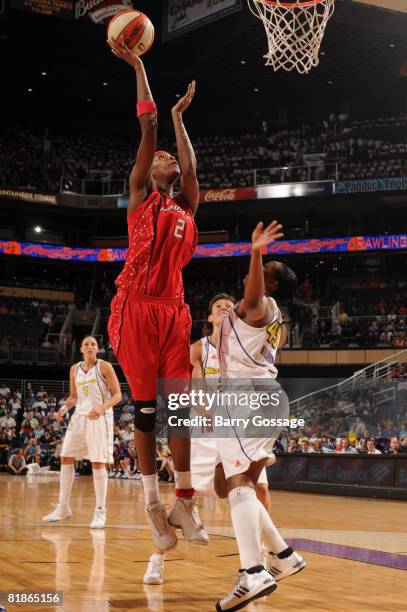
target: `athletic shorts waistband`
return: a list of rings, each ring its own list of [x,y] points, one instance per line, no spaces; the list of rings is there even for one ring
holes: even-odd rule
[[[143,303],[157,304],[178,305],[184,305],[184,297],[182,296],[177,297],[157,296],[153,296],[142,294],[136,292],[128,291],[129,296],[132,300],[137,301]]]

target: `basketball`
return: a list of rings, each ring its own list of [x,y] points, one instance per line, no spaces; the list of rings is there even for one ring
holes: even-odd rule
[[[153,25],[150,19],[144,13],[130,9],[116,14],[110,22],[108,28],[108,38],[110,41],[114,40],[119,41],[124,40],[124,42],[132,54],[140,56],[146,53],[151,47],[153,43],[155,34]]]

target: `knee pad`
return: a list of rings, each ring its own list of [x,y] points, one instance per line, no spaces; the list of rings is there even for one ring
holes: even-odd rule
[[[156,416],[156,400],[139,400],[135,402],[135,413],[134,422],[135,428],[141,431],[146,433],[151,432],[155,430]]]

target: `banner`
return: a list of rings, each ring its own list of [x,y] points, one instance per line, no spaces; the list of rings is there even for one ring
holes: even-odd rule
[[[53,204],[57,204],[57,198],[55,194],[48,194],[31,191],[27,191],[16,188],[0,188],[0,198],[9,199],[14,199],[21,200],[29,202],[35,202]]]
[[[281,256],[285,255],[323,253],[335,253],[407,249],[407,234],[400,235],[370,236],[293,240],[279,241],[271,245],[264,250],[264,254]],[[72,261],[125,262],[127,248],[86,248],[12,241],[0,241],[0,255],[13,255]],[[250,256],[251,243],[246,242],[238,243],[211,243],[201,244],[197,246],[194,258],[212,258],[243,256]]]
[[[248,200],[257,199],[257,189],[253,187],[247,188],[223,189],[212,189],[208,190],[200,191],[200,203],[219,201],[227,201]]]
[[[119,12],[127,9],[132,8],[132,0],[77,0],[75,6],[75,19],[87,18],[94,23],[107,25],[111,18]]]
[[[286,198],[312,196],[321,196],[332,195],[334,192],[334,181],[316,181],[314,182],[304,182],[282,183],[267,185],[259,185],[257,188],[257,195],[258,199],[275,198]]]
[[[200,190],[200,203],[215,202],[246,200],[252,200],[257,198],[257,189],[254,187],[246,187],[248,188],[220,189]],[[117,197],[117,204],[118,208],[127,208],[129,200],[129,195]]]
[[[11,0],[11,8],[40,14],[72,20],[73,12],[74,0]]]
[[[165,0],[163,12],[163,40],[165,41],[175,37],[232,13],[238,12],[242,6],[242,0]]]
[[[407,190],[407,177],[391,177],[389,178],[384,178],[342,181],[335,182],[334,194],[366,193],[371,192],[383,192]]]

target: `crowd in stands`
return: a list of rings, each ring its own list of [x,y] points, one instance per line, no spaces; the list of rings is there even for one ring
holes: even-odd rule
[[[24,390],[20,386],[16,389],[6,383],[0,383],[0,469],[18,475],[26,474],[31,464],[36,464],[40,468],[53,471],[60,471],[60,456],[63,438],[69,422],[69,413],[60,424],[56,419],[56,414],[68,396],[61,393],[59,397],[42,385],[28,383]],[[137,463],[137,456],[134,444],[134,402],[124,390],[121,403],[115,407],[114,416],[115,421],[113,463],[110,467],[110,477],[140,479]],[[174,472],[171,454],[165,439],[160,439],[157,443],[157,465],[161,480],[173,482]],[[85,474],[90,471],[89,462],[84,461],[77,465],[77,472]]]
[[[407,452],[407,362],[389,367],[389,371],[378,381],[355,381],[353,390],[337,387],[310,395],[292,406],[293,412],[305,420],[305,425],[297,435],[286,442],[286,452],[362,452],[373,454],[388,452]]]
[[[304,166],[308,162],[306,155],[321,155],[321,172],[317,177],[321,179],[337,178],[334,164],[339,163],[338,179],[357,179],[377,177],[404,176],[407,170],[407,116],[371,119],[362,121],[352,120],[344,113],[336,115],[332,112],[327,119],[313,125],[304,124],[297,128],[270,131],[265,120],[257,133],[245,133],[234,136],[210,136],[194,135],[193,141],[197,156],[201,189],[245,187],[254,185],[254,169]],[[72,134],[52,133],[48,130],[9,129],[2,134],[0,160],[0,182],[2,186],[26,188],[56,192],[59,188],[59,179],[62,174],[71,179],[111,180],[127,178],[134,162],[137,143],[100,135],[76,136]],[[307,180],[307,169],[286,172],[285,181]],[[175,142],[164,138],[158,147],[176,153]],[[277,182],[281,181],[280,175],[271,173],[267,180]]]
[[[75,304],[70,304],[59,301],[54,301],[38,298],[24,298],[2,297],[0,303],[0,350],[7,351],[11,348],[18,349],[38,349],[38,348],[59,350],[60,346],[58,339],[52,339],[47,335],[58,331],[69,310],[75,308]]]
[[[346,393],[337,390],[332,393],[327,391],[292,410],[305,419],[305,425],[294,438],[285,431],[277,441],[275,447],[275,452],[302,453],[322,452],[339,453],[407,453],[407,362],[392,367],[381,387],[368,387]],[[62,441],[69,422],[69,414],[60,424],[56,419],[57,410],[65,402],[67,394],[56,394],[41,384],[27,383],[25,389],[13,387],[3,382],[0,386],[0,469],[16,474],[25,474],[32,463],[43,469],[59,472]],[[140,479],[134,442],[134,399],[123,390],[122,402],[114,409],[114,462],[110,467],[110,477]],[[173,482],[174,474],[171,453],[165,439],[157,441],[157,464],[161,479],[169,482]],[[89,473],[90,467],[86,461],[76,467],[80,473]]]
[[[384,280],[376,277],[361,280],[355,279],[331,277],[323,288],[317,284],[317,276],[310,278],[307,273],[301,282],[297,295],[299,300],[311,305],[314,314],[312,324],[298,337],[293,336],[290,341],[292,346],[332,348],[357,347],[407,348],[407,281],[396,274]],[[59,334],[68,312],[77,308],[76,303],[58,302],[43,299],[2,297],[0,301],[0,351],[6,352],[10,349],[30,349],[46,351],[61,351]],[[207,309],[211,298],[218,293],[226,293],[238,297],[243,294],[240,277],[235,268],[223,264],[215,278],[187,278],[185,284],[185,300],[190,305],[193,321],[192,339],[201,337],[208,314]],[[105,355],[111,351],[106,329],[110,302],[113,295],[112,282],[98,281],[100,292],[93,295],[101,298],[101,302],[96,301],[92,309],[100,305],[104,312],[99,333],[101,338],[100,349]],[[66,332],[66,346],[71,346],[72,334]],[[79,309],[86,309],[85,305],[78,302]]]

